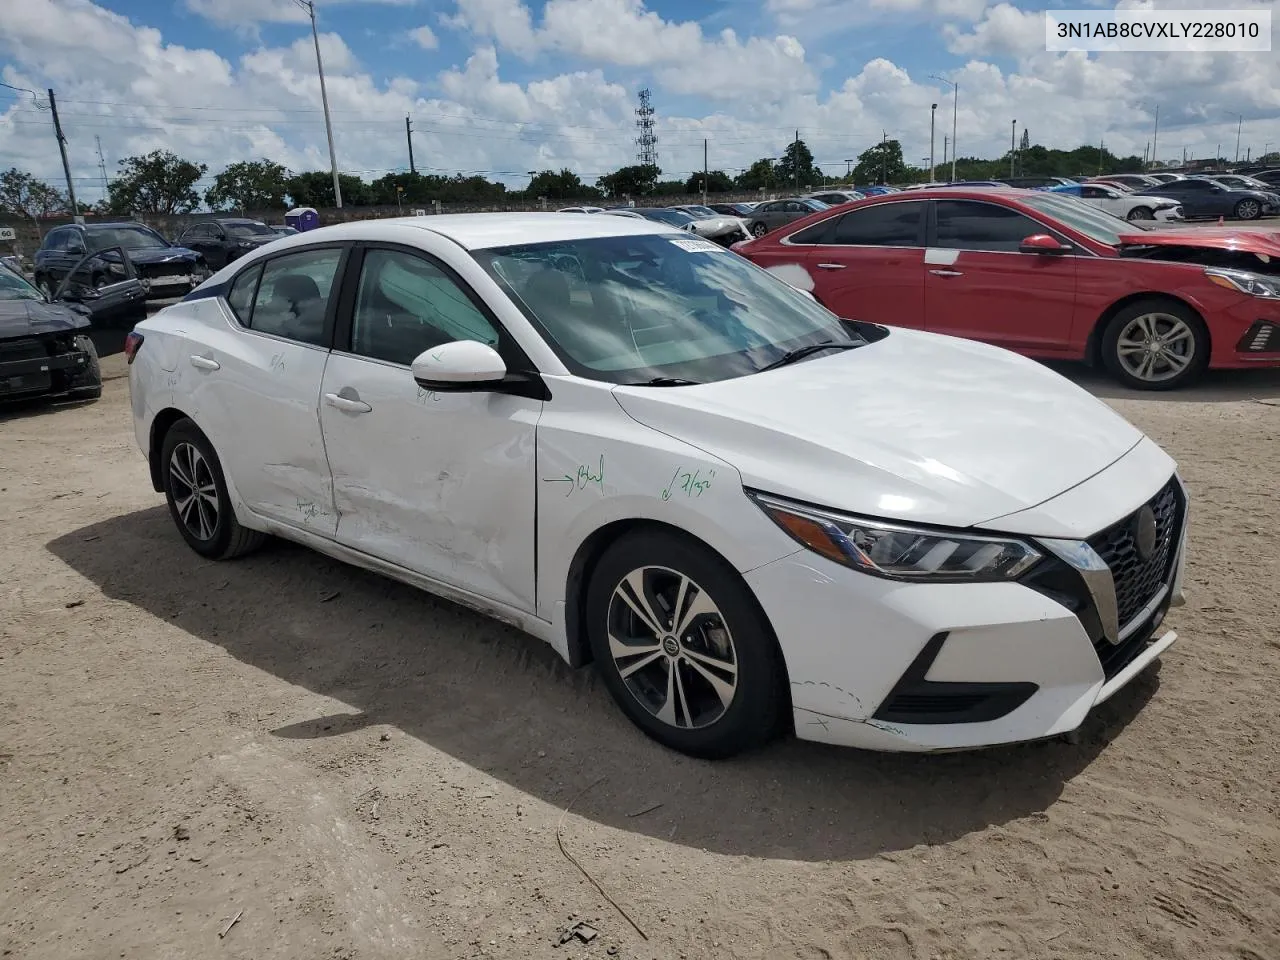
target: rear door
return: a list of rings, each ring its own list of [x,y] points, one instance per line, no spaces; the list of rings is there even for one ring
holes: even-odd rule
[[[1028,354],[1050,356],[1068,350],[1076,299],[1077,255],[1020,253],[1021,240],[1034,234],[1050,234],[1064,244],[1068,239],[1016,209],[989,201],[967,200],[934,200],[929,244],[925,252],[924,300],[925,326],[930,331],[983,341]]]
[[[804,264],[815,284],[814,294],[823,304],[843,318],[917,328],[924,327],[924,246],[927,203],[919,200],[887,200],[828,219],[787,239],[787,245],[802,248]]]
[[[1204,180],[1188,179],[1162,188],[1172,197],[1181,201],[1185,217],[1194,217],[1215,215],[1220,204],[1218,197],[1214,192],[1211,184]]]

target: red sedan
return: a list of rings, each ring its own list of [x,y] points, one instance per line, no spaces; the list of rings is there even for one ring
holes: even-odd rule
[[[840,317],[922,329],[984,341],[1036,358],[1099,361],[1124,383],[1142,389],[1168,389],[1188,384],[1209,368],[1280,366],[1280,233],[1232,229],[1144,230],[1069,197],[1031,191],[947,188],[879,196],[836,207],[797,221],[762,238],[735,245],[734,250],[806,290]]]

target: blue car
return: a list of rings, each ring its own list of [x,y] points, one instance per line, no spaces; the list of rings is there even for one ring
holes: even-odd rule
[[[899,192],[898,188],[892,187],[885,185],[869,185],[865,186],[856,186],[851,189],[866,196],[876,196]]]

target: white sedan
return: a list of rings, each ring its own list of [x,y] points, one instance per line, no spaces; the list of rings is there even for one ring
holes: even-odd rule
[[[202,558],[244,555],[271,533],[463,603],[544,639],[572,666],[593,661],[621,709],[652,738],[691,755],[724,756],[760,743],[785,726],[802,738],[884,750],[935,751],[1065,734],[1175,642],[1162,620],[1180,598],[1187,499],[1171,458],[1103,403],[1037,363],[980,343],[838,319],[806,295],[718,245],[658,223],[622,217],[544,213],[463,215],[340,224],[280,240],[222,269],[183,301],[138,324],[126,346],[137,440],[180,534]]]
[[[1172,198],[1144,195],[1124,191],[1108,184],[1096,183],[1083,183],[1051,188],[1050,192],[1077,197],[1088,204],[1120,218],[1130,221],[1158,220],[1163,222],[1180,221],[1184,219],[1183,209],[1180,201]]]

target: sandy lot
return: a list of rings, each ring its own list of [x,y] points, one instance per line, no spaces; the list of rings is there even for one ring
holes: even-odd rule
[[[112,380],[99,404],[0,412],[0,951],[15,958],[631,958],[1251,958],[1280,958],[1280,538],[1276,493],[1280,464],[1280,404],[1280,375],[1216,376],[1191,394],[1136,398],[1079,369],[1066,367],[1177,456],[1194,497],[1188,604],[1170,618],[1183,639],[1158,666],[1090,719],[1080,740],[944,757],[880,756],[785,741],[734,762],[708,764],[665,752],[624,721],[590,672],[570,672],[540,643],[423,594],[280,543],[238,563],[207,564],[181,544],[132,442],[125,380]],[[561,853],[561,843],[638,924],[642,938]],[[599,932],[593,942],[558,944],[562,930],[581,919]]]

